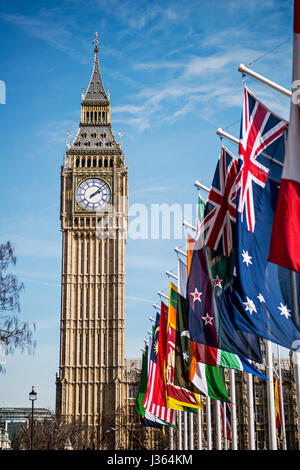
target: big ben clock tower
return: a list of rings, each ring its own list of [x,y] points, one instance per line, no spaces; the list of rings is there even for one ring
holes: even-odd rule
[[[96,35],[92,76],[86,91],[82,96],[79,129],[73,143],[68,146],[64,163],[61,169],[61,210],[62,252],[61,316],[59,372],[56,382],[56,414],[64,420],[81,425],[84,430],[83,445],[100,449],[105,431],[116,428],[116,418],[124,400],[125,325],[125,249],[124,222],[127,218],[126,205],[122,204],[127,197],[127,171],[121,146],[114,138],[110,118],[110,100],[104,89],[100,73],[98,51],[99,42]],[[97,229],[113,210],[116,214],[113,235]],[[110,432],[111,447],[118,447],[118,432]]]

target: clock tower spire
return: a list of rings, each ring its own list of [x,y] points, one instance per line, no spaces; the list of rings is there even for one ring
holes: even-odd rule
[[[59,372],[57,379],[56,408],[57,415],[70,422],[80,423],[85,430],[81,444],[90,447],[101,448],[102,435],[108,427],[116,427],[118,412],[124,401],[125,329],[125,249],[124,224],[127,220],[126,204],[127,192],[127,175],[122,148],[115,140],[110,119],[110,101],[104,89],[99,66],[99,42],[97,32],[94,42],[94,62],[90,81],[81,101],[81,114],[77,135],[67,148],[65,162],[61,169],[61,209],[60,213],[62,237],[61,318]],[[99,226],[111,212],[113,207],[115,212],[115,230],[113,236],[98,230]],[[111,436],[112,447],[117,448],[120,437],[116,431]]]

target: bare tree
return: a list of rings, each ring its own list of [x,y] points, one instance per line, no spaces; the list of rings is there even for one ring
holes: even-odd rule
[[[31,427],[33,424],[33,441],[32,446],[33,450],[61,450],[68,449],[77,450],[82,448],[82,441],[80,436],[86,431],[85,425],[75,421],[71,423],[65,422],[57,417],[54,413],[49,410],[49,415],[42,420],[34,420],[32,425],[31,416],[28,416],[28,421],[22,424],[20,428],[16,433],[12,445],[16,444],[18,449],[28,450],[31,446]]]
[[[24,287],[23,283],[19,282],[16,276],[8,271],[11,265],[16,265],[16,258],[14,248],[9,241],[0,245],[0,346],[4,349],[6,354],[11,354],[18,349],[22,352],[26,349],[31,353],[36,345],[33,339],[33,333],[35,329],[35,325],[20,321],[16,315],[7,312],[20,311],[20,294]],[[4,372],[4,366],[0,363],[0,372]]]

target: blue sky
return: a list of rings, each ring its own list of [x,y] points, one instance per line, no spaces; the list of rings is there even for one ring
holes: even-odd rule
[[[26,287],[21,299],[20,319],[36,322],[37,349],[34,356],[16,354],[6,359],[6,374],[0,376],[0,406],[29,406],[28,394],[33,384],[37,389],[39,406],[55,408],[55,375],[58,370],[59,350],[61,240],[59,216],[60,170],[66,145],[67,130],[74,138],[79,123],[81,90],[88,85],[92,69],[94,33],[98,31],[100,42],[100,67],[105,88],[110,91],[113,130],[117,139],[121,129],[123,148],[129,170],[129,204],[142,203],[195,204],[198,196],[193,182],[200,180],[209,187],[220,149],[220,140],[216,134],[217,127],[228,127],[228,132],[238,137],[243,83],[237,68],[240,63],[251,64],[254,70],[290,89],[291,78],[292,34],[292,0],[241,1],[235,0],[134,1],[130,0],[8,1],[2,0],[0,14],[0,79],[6,83],[6,104],[0,105],[1,123],[1,208],[0,241],[11,240],[15,245],[18,259],[15,271]],[[176,270],[177,257],[173,250],[177,246],[185,247],[186,231],[179,240],[128,240],[126,255],[126,357],[139,357],[145,335],[150,326],[149,315],[154,315],[152,304],[159,301],[157,290],[168,291],[168,281],[165,270]],[[288,99],[247,77],[247,85],[278,114],[287,119],[289,114]],[[229,149],[236,154],[236,146],[226,142]]]

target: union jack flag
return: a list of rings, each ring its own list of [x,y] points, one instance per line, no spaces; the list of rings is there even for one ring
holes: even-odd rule
[[[205,233],[204,238],[204,244],[216,251],[222,242],[222,253],[228,257],[231,252],[233,244],[233,234],[232,225],[236,220],[236,180],[238,168],[238,159],[223,146],[222,146],[217,167],[215,173],[205,209],[204,220],[200,223],[198,231]]]
[[[240,160],[239,173],[236,181],[237,189],[241,189],[238,204],[238,211],[243,215],[245,210],[248,231],[253,232],[255,227],[255,215],[253,193],[253,185],[254,183],[264,188],[268,177],[269,169],[257,159],[261,156],[267,158],[269,157],[263,151],[269,146],[277,140],[284,132],[287,127],[287,122],[277,117],[267,108],[245,87],[244,94],[244,100],[239,148],[239,156]]]

